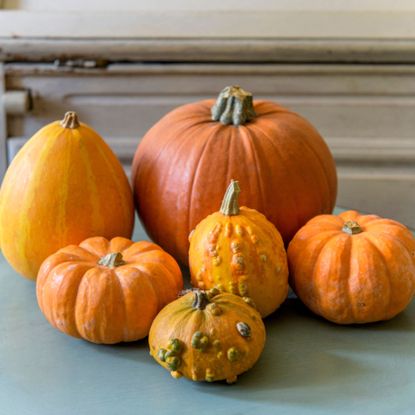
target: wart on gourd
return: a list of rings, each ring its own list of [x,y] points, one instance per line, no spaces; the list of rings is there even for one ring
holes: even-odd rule
[[[243,322],[239,322],[236,324],[236,328],[240,335],[247,338],[251,337],[251,331],[250,327],[247,323]]]
[[[209,344],[209,337],[205,334],[199,331],[196,331],[193,335],[192,337],[191,344],[193,348],[201,351],[205,351]]]
[[[227,357],[230,362],[236,362],[240,357],[240,352],[236,347],[232,347],[227,350]]]
[[[211,304],[206,308],[208,308],[212,315],[217,316],[221,315],[223,312],[222,308],[219,305],[215,304]]]

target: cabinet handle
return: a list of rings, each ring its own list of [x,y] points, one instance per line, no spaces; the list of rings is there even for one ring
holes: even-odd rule
[[[4,105],[5,111],[7,115],[20,115],[24,114],[28,112],[30,108],[30,94],[28,90],[16,90],[12,91],[6,91],[4,94]]]

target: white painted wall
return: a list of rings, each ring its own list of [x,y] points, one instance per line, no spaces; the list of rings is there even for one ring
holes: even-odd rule
[[[415,10],[415,0],[399,0],[395,1],[389,0],[254,0],[211,0],[207,1],[197,0],[154,0],[150,1],[124,0],[9,0],[3,0],[3,8],[33,11],[61,11],[65,10],[106,11],[152,10],[156,11],[167,10],[300,10],[298,11],[309,10],[339,11],[343,10],[352,11],[366,11]]]

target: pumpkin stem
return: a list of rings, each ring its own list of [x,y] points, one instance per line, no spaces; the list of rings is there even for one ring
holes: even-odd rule
[[[124,262],[121,252],[116,252],[114,253],[110,253],[106,255],[99,259],[98,264],[104,266],[111,268],[114,268],[125,264],[125,260]]]
[[[230,216],[239,215],[239,207],[238,200],[240,191],[239,182],[231,179],[231,182],[227,189],[222,202],[221,206],[220,211],[223,215]]]
[[[256,116],[253,104],[253,97],[251,93],[244,90],[239,86],[227,86],[220,92],[216,102],[211,109],[212,120],[220,122],[225,125],[232,124],[237,126],[242,125],[251,120]]]
[[[80,125],[80,123],[77,115],[76,112],[72,111],[68,111],[67,113],[66,111],[64,118],[61,122],[61,126],[65,128],[74,129],[79,127]]]
[[[342,229],[342,231],[351,235],[358,234],[362,232],[363,232],[363,230],[359,224],[355,221],[346,221]]]
[[[192,307],[199,310],[204,310],[209,303],[209,299],[206,292],[199,290],[195,290],[194,293],[194,300],[192,304]]]

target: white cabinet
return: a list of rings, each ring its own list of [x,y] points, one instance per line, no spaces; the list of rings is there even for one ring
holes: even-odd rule
[[[259,2],[256,10],[239,0],[240,9],[231,12],[213,2],[211,8],[197,9],[191,1],[181,0],[182,9],[174,10],[161,1],[139,9],[136,2],[121,1],[114,12],[109,1],[93,2],[81,13],[74,12],[79,2],[65,2],[67,9],[52,6],[50,0],[17,2],[10,0],[2,3],[9,10],[0,12],[0,70],[0,96],[4,91],[0,107],[0,166],[5,164],[6,147],[11,158],[29,136],[45,124],[60,117],[71,108],[105,137],[128,169],[136,146],[147,129],[169,110],[181,104],[216,95],[226,85],[239,84],[259,98],[273,99],[304,115],[316,126],[327,141],[336,159],[340,182],[338,204],[395,218],[415,227],[415,37],[415,4],[408,1],[395,2],[393,7],[386,1],[334,2],[318,1],[311,10],[304,10],[302,1]],[[25,111],[25,91],[30,95],[30,111]],[[93,7],[102,4],[100,11]],[[18,3],[24,11],[17,10]]]

